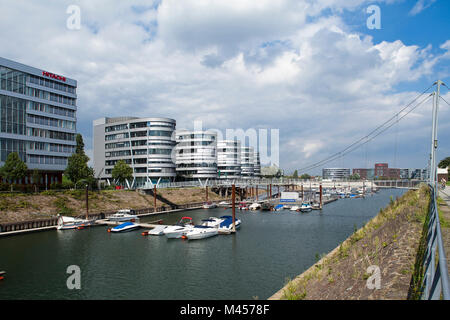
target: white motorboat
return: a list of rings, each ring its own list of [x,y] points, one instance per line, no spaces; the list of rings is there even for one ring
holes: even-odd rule
[[[231,206],[231,202],[224,201],[220,201],[222,202],[219,202],[218,206],[220,207],[224,207],[227,208]]]
[[[224,219],[215,217],[210,217],[207,219],[203,219],[201,224],[202,226],[218,228],[221,222],[223,222]]]
[[[129,221],[133,222],[139,220],[139,217],[136,215],[134,210],[130,209],[122,209],[124,210],[120,210],[114,214],[108,217],[108,220],[111,221],[122,222]]]
[[[57,226],[57,230],[63,230],[76,229],[80,227],[90,226],[91,225],[95,223],[95,221],[93,220],[82,219],[71,217],[63,216],[59,216],[58,219]]]
[[[147,234],[150,235],[157,235],[159,236],[164,235],[164,230],[168,227],[166,226],[156,226],[156,227],[150,230],[149,230]]]
[[[251,205],[249,207],[250,210],[257,210],[261,209],[261,204],[256,202]]]
[[[196,225],[198,226],[195,226],[190,230],[186,233],[185,237],[189,240],[202,239],[218,235],[218,228],[205,226],[201,225]]]
[[[217,204],[216,204],[212,202],[205,202],[202,207],[205,209],[210,209],[217,208]]]
[[[163,231],[164,235],[168,238],[181,238],[181,237],[186,235],[188,231],[190,231],[194,226],[192,222],[192,218],[188,217],[183,217],[178,223],[172,226],[170,226],[166,227]]]
[[[218,228],[219,233],[227,233],[227,234],[231,232],[233,228],[232,217],[233,216],[222,216],[221,219],[223,219]],[[236,229],[240,228],[241,222],[241,220],[236,218],[235,219],[235,229]]]
[[[120,232],[126,232],[138,229],[140,226],[139,225],[132,222],[126,222],[110,229],[108,230],[111,232],[117,233]]]
[[[291,207],[290,210],[293,211],[300,211],[300,206],[295,205]]]
[[[304,212],[308,212],[312,210],[312,206],[310,204],[306,203],[302,203],[301,208],[300,206],[300,211]]]

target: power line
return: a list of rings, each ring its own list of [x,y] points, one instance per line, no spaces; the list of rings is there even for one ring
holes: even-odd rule
[[[304,171],[313,169],[323,165],[353,151],[354,150],[367,143],[388,129],[393,125],[402,119],[413,110],[423,103],[426,100],[431,96],[429,95],[423,100],[399,119],[398,118],[399,115],[408,108],[427,92],[431,88],[436,84],[432,84],[403,108],[389,119],[366,135],[342,150],[320,161],[306,167],[299,169],[300,171]],[[386,128],[378,133],[373,137],[369,139],[370,136],[374,134],[392,121],[394,119],[398,119]],[[362,144],[361,142],[366,139]]]
[[[447,102],[447,106],[448,104],[450,107],[450,105],[441,95],[440,97],[446,104]]]

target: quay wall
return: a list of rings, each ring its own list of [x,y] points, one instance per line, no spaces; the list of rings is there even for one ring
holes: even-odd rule
[[[411,190],[391,203],[363,227],[355,232],[331,252],[322,257],[319,261],[294,279],[287,281],[285,286],[269,298],[269,300],[352,300],[385,299],[400,300],[417,298],[418,286],[417,260],[421,259],[420,249],[423,238],[423,227],[425,223],[430,199],[429,192],[427,186],[421,186],[419,190]],[[374,285],[373,276],[376,273],[380,281]]]

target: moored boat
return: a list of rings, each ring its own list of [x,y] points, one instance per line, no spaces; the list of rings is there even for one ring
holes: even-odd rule
[[[202,226],[218,228],[221,222],[223,222],[224,219],[215,217],[210,217],[210,218],[202,220]]]
[[[226,216],[219,217],[224,220],[220,223],[220,224],[218,228],[219,233],[223,233],[227,234],[231,233],[232,229],[233,229],[232,216],[228,215]],[[235,219],[235,229],[236,229],[240,228],[241,222],[241,220],[236,218]]]
[[[291,207],[290,210],[291,211],[300,211],[300,206],[296,205],[295,205]]]
[[[172,226],[168,226],[168,227],[164,229],[163,234],[168,238],[181,238],[181,237],[186,235],[188,231],[190,231],[194,226],[192,222],[192,218],[190,217],[182,217],[178,223]]]
[[[218,228],[205,226],[203,225],[196,225],[187,232],[185,236],[189,240],[202,239],[218,235]]]
[[[133,222],[139,220],[139,217],[136,215],[134,210],[130,209],[122,209],[107,218],[109,221],[124,222],[128,221]]]
[[[210,202],[205,202],[202,207],[204,209],[208,209],[217,208],[217,204],[214,203],[209,201]]]
[[[300,211],[303,212],[308,212],[312,210],[312,206],[308,203],[302,203],[301,208],[300,206]]]
[[[57,226],[57,230],[64,230],[75,229],[89,226],[95,223],[95,220],[90,220],[71,217],[63,216],[59,216],[58,219]]]
[[[261,204],[256,202],[254,203],[249,206],[249,210],[253,210],[253,211],[261,209]]]
[[[110,232],[118,233],[119,232],[126,232],[138,229],[140,226],[139,225],[132,222],[126,222],[110,229]]]

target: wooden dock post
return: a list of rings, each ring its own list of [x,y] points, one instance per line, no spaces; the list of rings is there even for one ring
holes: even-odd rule
[[[301,191],[302,197],[302,201],[304,201],[304,191],[303,184],[301,184]]]
[[[87,183],[86,188],[86,220],[89,220],[88,216],[89,214],[88,196],[88,190],[89,186]]]
[[[155,213],[157,209],[157,205],[156,190],[156,185],[154,185],[153,194],[154,192],[154,211]]]
[[[205,198],[206,200],[204,201],[208,202],[208,186],[206,186],[205,189]]]
[[[272,199],[272,184],[270,184],[270,199]]]
[[[320,184],[320,209],[322,209],[323,205],[322,197],[323,193],[322,184]]]
[[[256,201],[258,201],[258,185],[256,185]]]
[[[235,186],[233,183],[232,188],[232,232],[235,232]]]

